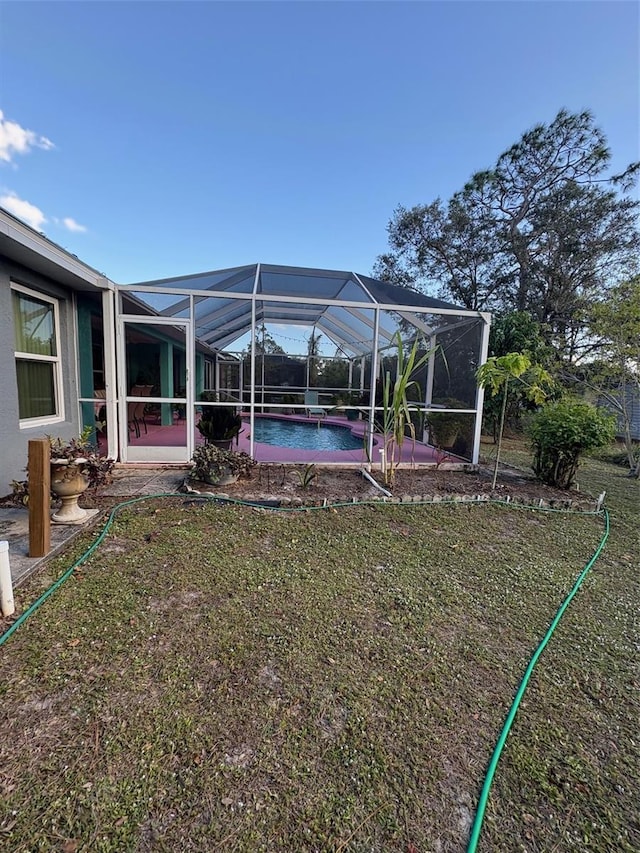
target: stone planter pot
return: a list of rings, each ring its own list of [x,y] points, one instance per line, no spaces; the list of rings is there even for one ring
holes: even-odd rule
[[[217,447],[224,450],[231,450],[232,444],[233,439],[210,439],[207,443]]]
[[[51,491],[62,501],[62,506],[52,517],[52,521],[61,524],[78,524],[84,522],[88,516],[87,511],[78,506],[78,498],[88,488],[88,481],[82,472],[82,463],[70,463],[66,460],[51,460]]]
[[[205,476],[204,481],[211,485],[218,486],[225,486],[237,482],[238,479],[238,475],[229,469],[220,472],[215,475]]]
[[[457,429],[443,429],[441,428],[431,432],[433,442],[437,447],[449,449],[453,447],[458,434]]]

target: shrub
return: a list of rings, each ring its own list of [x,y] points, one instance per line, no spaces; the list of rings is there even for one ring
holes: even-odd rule
[[[234,408],[225,406],[226,407],[207,407],[205,408],[197,425],[198,430],[207,442],[218,441],[230,441],[240,433],[242,428],[242,422],[240,414],[237,413]]]
[[[615,417],[608,415],[588,404],[570,400],[562,400],[547,405],[533,418],[529,429],[534,453],[533,469],[538,479],[550,485],[566,489],[570,488],[574,483],[580,460],[580,456],[610,443],[614,439],[615,425]]]
[[[216,484],[228,475],[232,475],[236,477],[250,477],[252,470],[256,463],[249,455],[243,452],[236,452],[229,450],[225,450],[210,444],[196,446],[192,458],[194,465],[191,473],[192,477],[209,483]]]

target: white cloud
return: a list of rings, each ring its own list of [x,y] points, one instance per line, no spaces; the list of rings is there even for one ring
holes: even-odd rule
[[[80,224],[70,217],[66,217],[61,221],[64,227],[73,232],[83,233],[87,231],[86,227]]]
[[[2,111],[0,109],[0,161],[10,163],[14,154],[27,154],[31,148],[37,147],[45,150],[49,150],[55,147],[51,140],[32,131],[24,128],[16,122],[5,119]]]
[[[21,219],[33,228],[39,231],[42,229],[42,225],[47,222],[45,215],[38,207],[26,201],[19,198],[15,193],[10,192],[0,196],[0,205],[17,217]]]

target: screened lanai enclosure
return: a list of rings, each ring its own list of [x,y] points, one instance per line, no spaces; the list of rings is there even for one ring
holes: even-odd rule
[[[232,445],[263,462],[297,462],[375,466],[379,462],[385,382],[395,380],[398,363],[414,346],[420,363],[408,392],[413,427],[403,446],[401,464],[474,463],[478,460],[483,395],[474,376],[487,355],[489,315],[461,308],[416,292],[349,272],[256,264],[242,267],[117,287],[115,305],[117,392],[111,411],[116,415],[118,453],[123,462],[187,462],[202,439],[197,423],[216,409],[226,409],[242,417],[242,429]],[[97,410],[102,398],[96,385],[84,401]],[[113,416],[105,424],[114,445]]]

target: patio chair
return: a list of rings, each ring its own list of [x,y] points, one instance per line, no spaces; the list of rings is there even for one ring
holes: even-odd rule
[[[94,389],[94,398],[105,402],[100,402],[94,403],[94,413],[95,427],[97,432],[100,432],[104,430],[106,420],[106,389]]]
[[[144,425],[145,433],[147,433],[147,427],[144,414],[145,406],[144,402],[139,402],[129,401],[127,404],[127,413],[128,427],[129,431],[133,430],[137,439],[141,436],[140,423]]]
[[[146,408],[147,404],[143,402],[128,403],[128,418],[129,422],[133,421],[137,437],[140,437],[140,421],[144,425],[145,433],[147,435],[147,424],[145,418]],[[147,397],[151,395],[153,385],[134,385],[131,389],[130,396]]]
[[[320,418],[327,416],[327,411],[323,407],[319,406],[318,392],[316,391],[307,390],[305,393],[305,410],[307,417],[316,417]]]

